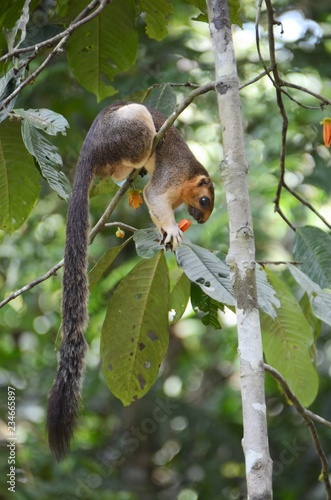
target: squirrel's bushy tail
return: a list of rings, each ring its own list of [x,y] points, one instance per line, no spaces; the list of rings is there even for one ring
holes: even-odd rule
[[[58,368],[56,377],[49,395],[46,425],[50,449],[58,461],[62,460],[69,450],[70,444],[79,414],[82,382],[84,377],[85,357],[87,346],[84,336],[88,318],[87,309],[88,292],[87,269],[87,259],[89,216],[89,191],[93,176],[93,167],[87,162],[88,155],[81,155],[81,159],[78,164],[74,186],[68,212],[66,240],[64,260],[62,307],[62,341],[58,356]]]

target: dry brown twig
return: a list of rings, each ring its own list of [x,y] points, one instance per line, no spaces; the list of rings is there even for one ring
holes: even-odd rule
[[[287,191],[310,210],[329,228],[331,228],[331,224],[307,201],[300,195],[287,185],[285,178],[286,168],[286,152],[288,124],[288,119],[283,99],[284,94],[291,100],[303,107],[315,109],[322,109],[327,104],[331,104],[331,101],[325,97],[301,86],[293,84],[284,80],[280,76],[276,58],[276,54],[274,34],[273,30],[275,25],[280,25],[281,23],[275,19],[275,12],[271,0],[264,0],[267,9],[268,31],[268,38],[270,62],[270,68],[268,68],[263,58],[260,47],[259,26],[263,0],[260,0],[258,6],[255,26],[257,51],[261,63],[267,75],[275,88],[278,106],[282,119],[282,129],[280,159],[280,172],[278,185],[274,201],[275,205],[275,210],[292,230],[296,231],[296,227],[287,219],[280,205],[281,194],[284,187]],[[287,92],[284,87],[292,88],[307,93],[320,101],[319,107],[305,106]]]

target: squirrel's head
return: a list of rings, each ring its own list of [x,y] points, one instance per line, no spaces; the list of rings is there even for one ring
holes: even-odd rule
[[[214,205],[214,187],[212,181],[209,176],[199,175],[186,183],[182,193],[182,198],[190,215],[199,223],[205,223],[211,215]]]

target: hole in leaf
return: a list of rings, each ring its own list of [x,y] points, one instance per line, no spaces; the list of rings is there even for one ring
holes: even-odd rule
[[[147,360],[146,360],[144,364],[144,368],[148,369],[151,368],[151,362]]]
[[[82,52],[90,52],[92,50],[93,46],[94,45],[90,45],[85,47],[82,49]]]
[[[153,331],[149,331],[147,334],[147,336],[152,342],[156,342],[154,341],[158,340],[158,337]]]
[[[134,299],[136,300],[140,300],[142,295],[139,293],[137,294],[135,294]]]
[[[141,390],[143,390],[146,384],[146,381],[144,377],[140,374],[138,374],[137,377],[140,387]]]
[[[203,284],[205,283],[205,279],[202,277],[201,277],[197,279],[196,282],[196,283]]]
[[[112,364],[108,364],[106,370],[107,371],[111,371],[113,368]]]
[[[141,343],[140,341],[139,346],[140,351],[141,351],[146,347],[144,343],[142,341]]]

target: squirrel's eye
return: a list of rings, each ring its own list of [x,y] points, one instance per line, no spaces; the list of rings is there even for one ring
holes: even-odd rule
[[[205,208],[209,206],[210,204],[210,199],[208,197],[204,196],[205,197],[200,198],[199,202],[202,207]]]

